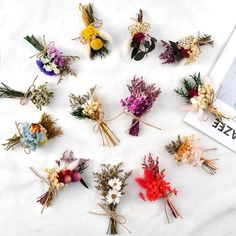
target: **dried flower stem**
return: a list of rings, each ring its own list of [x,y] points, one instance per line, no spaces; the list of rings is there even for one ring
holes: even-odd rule
[[[20,143],[20,139],[22,138],[18,135],[14,134],[15,135],[11,138],[7,139],[7,142],[1,145],[5,146],[5,150],[7,150],[7,151],[11,149],[15,146]]]

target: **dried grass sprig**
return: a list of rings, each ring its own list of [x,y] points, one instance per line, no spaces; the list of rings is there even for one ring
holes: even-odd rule
[[[55,137],[60,136],[64,133],[63,132],[60,126],[59,128],[56,123],[49,114],[45,113],[43,113],[41,119],[40,123],[47,131],[47,135],[48,139],[51,139]]]

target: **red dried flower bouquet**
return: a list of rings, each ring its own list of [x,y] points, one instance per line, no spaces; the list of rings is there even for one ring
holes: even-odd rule
[[[164,178],[165,178],[165,173],[164,175],[165,170],[159,170],[159,165],[158,156],[155,161],[150,153],[147,158],[145,155],[142,165],[144,172],[144,177],[142,178],[135,178],[135,180],[139,186],[141,186],[144,190],[145,188],[145,194],[141,192],[139,194],[140,198],[145,201],[146,201],[147,198],[150,202],[155,201],[159,199],[164,199],[165,203],[165,211],[168,222],[169,223],[170,222],[167,209],[168,207],[172,214],[175,218],[181,217],[181,216],[173,205],[170,200],[170,197],[173,193],[176,197],[177,193],[177,189],[171,187],[170,182],[166,182]]]

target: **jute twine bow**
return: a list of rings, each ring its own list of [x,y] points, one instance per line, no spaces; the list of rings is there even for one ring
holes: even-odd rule
[[[57,197],[57,191],[47,179],[39,174],[34,168],[30,167],[29,167],[33,173],[37,176],[44,182],[49,186],[48,193],[47,197],[43,205],[43,207],[41,211],[42,214],[43,212],[43,211],[48,204],[48,202],[51,197],[56,195]],[[40,199],[43,195],[39,197]]]
[[[164,207],[167,220],[168,223],[170,223],[170,218],[168,214],[167,206],[169,206],[170,209],[174,217],[177,218],[179,217],[183,219],[183,218],[178,212],[174,206],[171,202],[169,198],[172,194],[173,193],[169,193],[167,197],[165,199]]]
[[[25,95],[21,98],[20,103],[21,105],[25,105],[28,101],[28,99],[32,91],[35,90],[36,86],[34,84],[36,81],[38,77],[38,75],[37,75],[34,80],[33,82],[29,87],[26,93],[23,94]]]
[[[132,20],[136,21],[136,24],[131,25],[128,27],[128,31],[129,30],[131,35],[133,36],[137,33],[141,32],[143,33],[147,33],[150,29],[151,28],[149,23],[145,22],[143,22],[143,12],[140,8],[138,15],[137,13],[137,19],[131,18]]]
[[[215,164],[215,161],[219,160],[218,158],[212,159],[206,159],[205,157],[201,157],[200,160],[202,161],[202,165],[201,166],[203,170],[212,175],[216,174],[217,169],[218,169]],[[208,149],[204,149],[203,152],[211,151],[216,150],[218,149],[216,148],[210,148]]]
[[[158,127],[147,122],[143,121],[143,116],[144,116],[149,112],[144,113],[142,116],[138,117],[133,114],[134,113],[129,112],[124,109],[123,111],[113,118],[106,121],[112,121],[116,119],[122,115],[124,114],[132,117],[135,121],[130,127],[130,128],[125,131],[127,133],[129,132],[131,128],[137,124],[138,122],[143,123],[143,124],[153,128],[156,129],[160,130],[162,129]]]
[[[31,58],[35,57],[36,56],[38,58],[40,58],[44,56],[47,51],[50,47],[54,47],[55,43],[54,41],[50,41],[48,45],[46,43],[45,35],[43,35],[43,45],[44,49],[38,53],[37,53],[30,57]]]
[[[95,126],[94,124],[93,130],[96,134],[97,133],[99,132],[102,138],[103,145],[104,147],[106,143],[110,148],[110,141],[114,147],[115,146],[121,141],[117,138],[117,137],[108,126],[106,122],[104,120],[104,112],[100,112],[98,121],[97,119],[96,122]]]
[[[213,90],[212,91],[210,95],[210,101],[209,99],[207,108],[203,109],[203,120],[206,121],[208,120],[209,116],[209,114],[213,114],[217,119],[221,121],[223,118],[228,120],[230,117],[220,111],[213,105],[217,98],[217,96],[219,92],[218,90],[217,94],[216,96]]]
[[[131,231],[125,226],[126,220],[127,219],[123,216],[118,214],[114,211],[109,210],[106,206],[101,204],[96,204],[101,207],[104,212],[105,213],[90,212],[92,211],[88,212],[91,214],[98,215],[106,216],[112,218],[115,222],[119,224],[123,227],[131,234]]]
[[[23,149],[26,154],[30,154],[31,152],[30,148],[22,143],[20,143]],[[18,133],[20,137],[21,138],[22,138],[22,134],[21,134],[20,130],[19,126],[20,128],[20,125],[23,125],[23,123],[19,123],[15,122],[15,123]]]

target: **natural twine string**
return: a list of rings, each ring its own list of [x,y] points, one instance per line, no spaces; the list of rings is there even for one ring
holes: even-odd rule
[[[43,205],[43,209],[42,207],[41,213],[43,213],[43,211],[45,208],[46,207],[51,195],[56,195],[57,197],[57,191],[47,179],[39,174],[34,168],[30,167],[29,167],[32,172],[37,176],[44,182],[49,186],[49,190],[48,191],[49,193],[46,199],[44,204]]]
[[[37,75],[32,83],[29,87],[26,93],[23,94],[25,95],[21,98],[20,103],[21,105],[25,105],[28,101],[28,99],[32,91],[35,90],[36,86],[34,85],[38,77],[38,75]]]
[[[167,206],[171,207],[170,208],[170,209],[174,215],[175,218],[179,217],[183,219],[183,218],[178,212],[170,201],[169,197],[173,194],[171,193],[169,193],[167,197],[165,199],[164,207],[167,220],[168,223],[170,223],[170,218],[168,214]],[[168,205],[170,204],[171,206]]]
[[[105,120],[104,122],[104,112],[100,112],[98,121],[97,119],[96,122],[95,126],[94,124],[93,130],[96,134],[97,133],[99,132],[102,138],[103,146],[105,146],[105,143],[107,143],[110,148],[110,142],[115,146],[116,144],[120,142],[120,140],[118,138],[108,126],[106,122]],[[105,141],[106,139],[106,142]]]
[[[54,41],[50,41],[48,45],[46,43],[45,35],[43,35],[43,45],[44,49],[38,53],[37,53],[30,57],[31,58],[35,57],[36,56],[37,58],[41,58],[43,55],[44,57],[44,55],[50,47],[54,47],[55,43]]]
[[[209,114],[213,114],[217,119],[222,120],[222,118],[224,118],[228,120],[230,117],[220,111],[213,105],[216,100],[219,93],[221,89],[221,86],[219,90],[218,90],[216,94],[215,93],[212,89],[212,91],[210,97],[209,104],[207,108],[203,110],[203,115],[202,119],[205,121],[207,121],[209,118]]]
[[[215,174],[217,169],[219,169],[216,166],[214,162],[220,159],[217,158],[213,159],[206,159],[205,157],[201,157],[200,159],[202,162],[202,166],[201,164],[202,169],[208,173],[209,174],[213,175]],[[217,150],[217,148],[206,148],[208,149],[203,149],[202,151],[204,154],[204,152]]]
[[[90,211],[89,213],[92,214],[106,216],[112,218],[112,219],[123,227],[131,234],[131,231],[125,226],[126,220],[127,219],[123,216],[118,214],[114,211],[112,211],[108,209],[103,205],[101,204],[96,204],[99,206],[104,210],[104,213],[99,213]]]
[[[139,122],[144,124],[148,126],[156,129],[160,130],[162,129],[158,127],[147,122],[143,121],[143,116],[144,116],[149,112],[144,113],[142,116],[138,117],[133,114],[134,113],[129,112],[124,109],[124,110],[113,118],[112,118],[108,120],[106,120],[107,122],[112,121],[118,118],[122,115],[124,114],[130,116],[135,120],[137,120],[130,126],[131,127],[124,132],[128,133],[129,131],[129,130]]]

